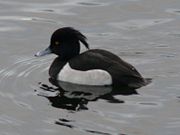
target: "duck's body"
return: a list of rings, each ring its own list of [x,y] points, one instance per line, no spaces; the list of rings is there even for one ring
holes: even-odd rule
[[[80,32],[75,30],[71,28],[61,28],[59,33],[58,29],[53,35],[51,39],[51,44],[49,48],[51,48],[51,52],[53,52],[60,56],[56,58],[52,64],[49,70],[49,73],[51,77],[59,80],[62,81],[80,84],[87,85],[98,85],[100,86],[105,85],[122,86],[126,86],[134,88],[138,88],[144,86],[149,83],[149,79],[144,79],[140,74],[133,66],[128,63],[124,61],[116,55],[112,53],[105,50],[97,49],[92,49],[87,51],[80,54],[79,51],[79,41],[81,41],[88,49],[88,45],[85,40],[86,38]],[[67,33],[61,36],[57,38],[53,41],[54,35],[58,35],[62,33],[62,29],[64,29],[68,31]],[[63,44],[58,46],[57,48],[58,45],[52,45],[52,42],[61,43]],[[68,38],[68,40],[63,43],[63,39],[60,38],[64,37],[62,38]],[[40,53],[36,54],[39,56],[43,54],[44,56],[44,54],[40,52]],[[70,34],[68,32],[72,32],[70,33],[71,38],[66,37]],[[77,36],[76,38],[72,39],[72,36]],[[78,41],[77,46],[76,44],[76,40]],[[75,47],[75,50],[71,48]],[[58,52],[57,49],[59,49],[60,50]],[[47,48],[46,51],[48,50]]]
[[[57,57],[50,67],[49,72],[50,76],[61,81],[65,81],[73,83],[81,84],[86,85],[100,85],[127,86],[131,87],[138,88],[147,84],[148,80],[144,79],[133,66],[124,61],[117,56],[105,50],[96,49],[92,49],[85,52],[73,58],[66,62],[62,61],[58,58]]]

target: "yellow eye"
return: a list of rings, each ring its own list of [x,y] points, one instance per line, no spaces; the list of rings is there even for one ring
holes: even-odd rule
[[[57,41],[56,40],[55,45],[59,45],[59,42]]]

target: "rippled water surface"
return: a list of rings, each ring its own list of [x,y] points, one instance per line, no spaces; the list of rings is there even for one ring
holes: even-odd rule
[[[50,1],[46,0],[0,0],[0,86],[0,135],[71,135],[89,135],[93,134],[98,135],[180,135],[180,75],[180,28],[179,24],[180,20],[180,0],[111,0],[59,0]],[[72,26],[80,30],[88,37],[91,48],[102,48],[113,52],[127,61],[131,63],[146,77],[153,78],[153,82],[148,86],[135,90],[127,90],[123,92],[106,87],[87,87],[61,83],[61,88],[57,88],[53,80],[49,80],[48,71],[50,64],[56,56],[49,56],[41,58],[35,58],[34,54],[38,51],[48,46],[51,33],[56,29],[64,26]]]

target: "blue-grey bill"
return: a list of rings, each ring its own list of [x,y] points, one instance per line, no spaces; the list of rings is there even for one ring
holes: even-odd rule
[[[51,49],[49,47],[45,49],[45,50],[37,52],[35,55],[37,57],[39,57],[47,55],[52,53]]]

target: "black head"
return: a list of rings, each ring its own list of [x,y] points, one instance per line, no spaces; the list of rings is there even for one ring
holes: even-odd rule
[[[85,36],[77,30],[73,29],[75,28],[68,27],[64,27],[57,30],[52,34],[50,42],[50,46],[42,52],[37,53],[36,56],[43,56],[44,54],[48,54],[49,52],[53,53],[57,55],[62,59],[60,60],[68,60],[77,55],[80,53],[80,42],[83,43],[89,50],[89,46],[87,42],[85,41],[87,40]],[[44,52],[46,53],[43,53]]]

